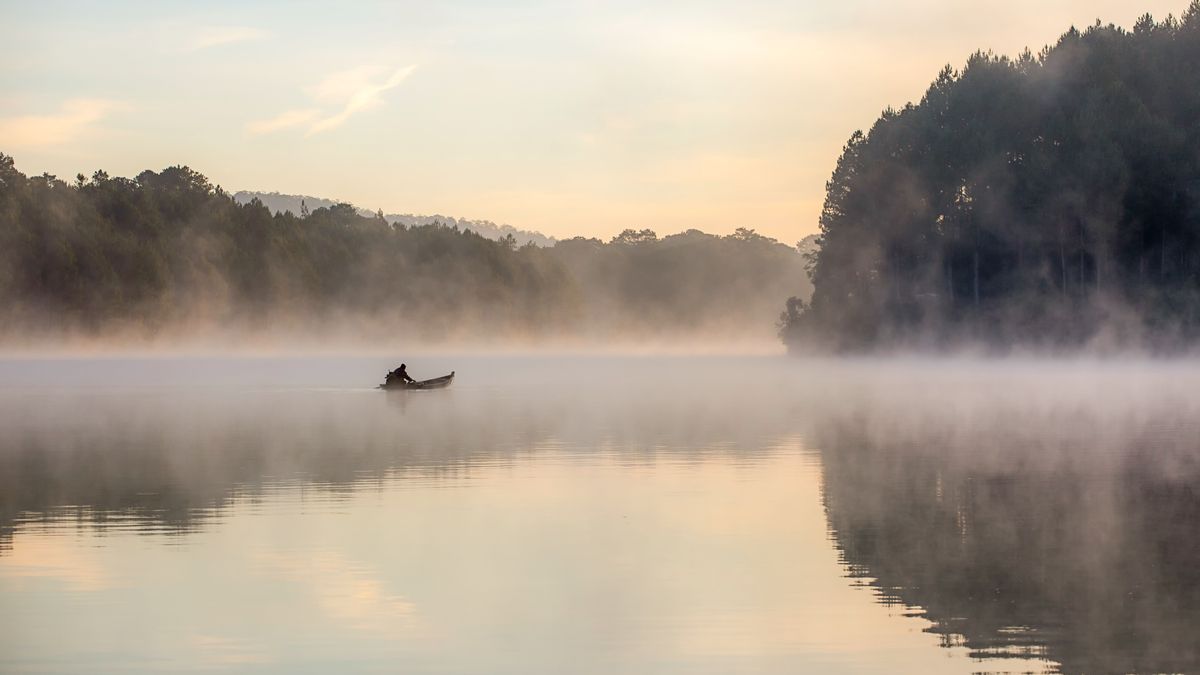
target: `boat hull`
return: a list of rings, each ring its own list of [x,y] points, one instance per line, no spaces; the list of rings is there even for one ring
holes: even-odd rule
[[[449,375],[417,382],[408,382],[398,381],[379,385],[379,389],[392,390],[421,390],[438,389],[446,387],[453,381],[455,374],[453,370]]]

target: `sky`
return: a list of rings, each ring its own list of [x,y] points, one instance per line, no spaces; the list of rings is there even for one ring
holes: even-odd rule
[[[790,244],[816,230],[826,182],[850,133],[870,127],[883,109],[917,101],[944,64],[960,67],[979,48],[1009,55],[1051,43],[1071,25],[1083,27],[1099,19],[1128,27],[1144,12],[1159,18],[1185,11],[1187,0],[892,0],[790,1],[378,2],[0,2],[0,147],[25,174],[88,175],[99,169],[124,177],[183,163],[230,191],[259,190],[341,199],[372,210],[490,220],[555,236],[610,237],[626,228],[652,228],[662,235],[693,228],[721,234],[746,226]]]

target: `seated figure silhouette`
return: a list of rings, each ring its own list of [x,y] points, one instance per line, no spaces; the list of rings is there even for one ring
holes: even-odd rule
[[[385,379],[385,383],[388,384],[399,381],[400,382],[411,383],[416,381],[412,377],[407,374],[406,365],[402,363],[397,369],[388,373]]]

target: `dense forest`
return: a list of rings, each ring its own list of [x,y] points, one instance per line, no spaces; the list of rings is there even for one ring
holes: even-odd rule
[[[1022,345],[1042,348],[1142,346],[1169,350],[1200,338],[1200,1],[1194,1],[1181,19],[1142,17],[1131,30],[1098,23],[1083,32],[1071,28],[1050,48],[1012,58],[977,52],[960,72],[946,66],[918,103],[885,112],[868,133],[853,133],[829,181],[820,223],[820,252],[811,258],[814,289],[810,302],[790,299],[781,320],[781,335],[792,349],[868,350],[889,347],[930,348],[971,343],[1000,347]]]
[[[799,251],[744,229],[724,238],[693,232],[661,238],[649,230],[630,230],[608,241],[576,239],[545,247],[489,239],[467,230],[441,225],[404,226],[341,204],[302,213],[274,213],[257,199],[242,205],[202,175],[183,166],[143,172],[134,179],[111,177],[102,171],[67,182],[50,175],[27,177],[16,169],[13,158],[0,153],[0,338],[10,344],[66,338],[165,341],[254,335],[288,341],[411,341],[436,344],[526,339],[580,341],[660,338],[665,339],[768,338],[777,308],[797,285],[807,283]]]

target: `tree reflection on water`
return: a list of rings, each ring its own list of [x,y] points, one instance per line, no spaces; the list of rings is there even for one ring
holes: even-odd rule
[[[904,411],[909,424],[880,426],[860,418],[826,419],[817,435],[825,469],[823,493],[832,536],[852,577],[873,588],[882,602],[916,607],[948,645],[964,644],[975,657],[1024,657],[1056,661],[1064,672],[1182,672],[1200,669],[1200,535],[1195,528],[1200,519],[1200,427],[1185,415],[1164,413],[1137,421],[1101,420],[1091,409],[1038,418],[1003,410],[963,428],[952,419],[929,415],[912,424],[921,411]]]

